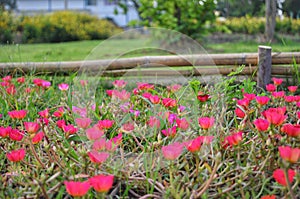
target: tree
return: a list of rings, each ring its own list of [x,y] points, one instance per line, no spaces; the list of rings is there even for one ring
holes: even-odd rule
[[[276,4],[276,0],[266,0],[265,4],[266,8],[266,17],[265,15],[266,20],[265,31],[266,41],[268,42],[272,42],[274,36],[276,21],[276,15],[277,11]]]
[[[0,0],[0,8],[1,10],[5,10],[6,8],[7,6],[9,10],[12,10],[16,8],[16,0]]]
[[[294,18],[300,17],[300,1],[298,0],[285,0],[283,4],[283,9],[286,14],[286,15],[290,16]]]
[[[141,25],[156,27],[161,27],[179,31],[180,32],[195,38],[199,37],[204,31],[204,27],[207,22],[213,22],[215,19],[215,13],[214,15],[215,5],[214,0],[175,0],[171,1],[159,0],[139,0],[139,9],[141,20]]]

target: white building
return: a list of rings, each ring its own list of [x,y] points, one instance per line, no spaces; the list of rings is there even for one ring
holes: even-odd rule
[[[107,18],[111,19],[118,25],[122,27],[126,26],[130,20],[138,20],[138,14],[133,4],[130,0],[127,1],[128,9],[127,14],[123,14],[123,12],[116,3],[110,0],[17,0],[17,12],[20,13],[29,14],[40,13],[44,13],[62,10],[69,10],[86,11],[101,18]],[[118,12],[117,16],[115,13],[116,9]]]

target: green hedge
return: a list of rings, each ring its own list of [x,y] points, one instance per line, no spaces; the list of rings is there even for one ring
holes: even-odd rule
[[[102,19],[98,19],[96,16],[92,16],[86,13],[73,12],[69,11],[60,11],[49,14],[29,16],[12,17],[8,12],[2,12],[0,18],[0,25],[1,43],[12,42],[15,35],[21,35],[21,41],[24,43],[53,42],[60,42],[82,40],[101,39],[105,39],[121,31],[121,29],[117,27],[112,23],[107,20]],[[6,33],[9,29],[9,36],[4,36],[6,35],[2,32],[6,30]],[[9,28],[6,27],[13,27]]]
[[[229,33],[234,33],[255,34],[264,33],[265,27],[265,19],[263,18],[258,18],[246,16],[247,17],[235,18],[229,18],[222,21],[221,20],[217,20],[213,27],[213,31],[216,32]],[[284,20],[276,19],[276,25],[275,29],[277,33],[292,34],[299,34],[300,32],[300,20],[285,18]]]

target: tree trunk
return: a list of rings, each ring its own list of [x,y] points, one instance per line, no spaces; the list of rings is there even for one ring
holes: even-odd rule
[[[266,21],[265,30],[266,42],[272,42],[274,36],[276,20],[276,11],[277,13],[276,4],[276,0],[266,0]]]

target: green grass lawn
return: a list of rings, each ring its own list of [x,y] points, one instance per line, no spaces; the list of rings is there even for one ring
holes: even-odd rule
[[[148,40],[140,39],[114,39],[116,40],[102,41],[83,41],[59,43],[47,44],[30,44],[8,45],[0,45],[0,62],[29,62],[33,61],[36,62],[59,61],[67,61],[99,59],[104,59],[115,58],[120,56],[125,57],[130,57],[146,55],[164,55],[169,54],[162,50],[157,50],[157,47]],[[210,43],[201,45],[209,53],[236,53],[257,52],[258,45],[265,45],[260,43],[247,41],[240,42]],[[277,43],[271,45],[274,52],[287,52],[300,51],[300,42],[285,41],[287,42]]]

